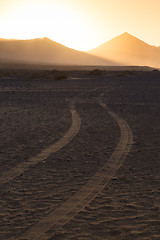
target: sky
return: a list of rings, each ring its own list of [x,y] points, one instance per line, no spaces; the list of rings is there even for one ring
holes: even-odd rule
[[[47,37],[68,47],[79,50],[85,51],[93,48],[125,32],[129,33],[152,45],[160,46],[160,33],[159,29],[160,21],[160,0],[0,0],[0,38],[29,39]]]

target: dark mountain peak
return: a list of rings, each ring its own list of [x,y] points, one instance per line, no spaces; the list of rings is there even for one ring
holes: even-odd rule
[[[40,39],[43,41],[49,42],[53,42],[50,38],[44,37]]]
[[[3,59],[7,59],[11,61],[17,61],[30,62],[48,64],[79,65],[115,65],[112,61],[98,57],[69,48],[61,44],[50,39],[45,37],[46,38],[38,38],[26,40],[11,40],[1,41],[0,39],[0,58]]]
[[[124,33],[118,36],[103,44],[101,46],[105,47],[109,45],[110,45],[114,48],[118,48],[120,49],[121,47],[125,48],[129,48],[135,46],[143,47],[141,46],[151,47],[150,45],[146,43],[142,40],[132,35],[127,32],[124,32]]]
[[[125,32],[120,35],[114,38],[107,42],[102,44],[96,48],[95,48],[90,51],[89,52],[95,55],[103,58],[108,57],[106,58],[113,60],[111,61],[116,61],[124,65],[138,65],[159,66],[160,57],[159,56],[159,47],[158,49],[154,46],[152,46],[146,43],[142,40],[132,35],[127,32]]]
[[[133,36],[127,32],[122,33],[124,34],[120,34],[123,36]]]
[[[132,39],[142,41],[140,39],[131,34],[127,32],[124,32],[124,33],[116,37],[120,37],[126,39]]]
[[[130,40],[136,40],[141,41],[141,40],[133,35],[129,34],[128,32],[124,32],[124,33],[120,35],[115,38],[114,39],[118,39],[118,38]],[[113,40],[113,39],[112,39],[112,40]]]
[[[37,38],[26,40],[24,41],[36,41],[47,42],[52,41],[52,40],[46,37],[42,38]]]

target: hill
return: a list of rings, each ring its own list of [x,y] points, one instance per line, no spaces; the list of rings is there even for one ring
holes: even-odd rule
[[[159,67],[160,65],[160,48],[153,46],[150,45],[131,35],[127,33],[122,33],[124,34],[120,35],[109,41],[87,52],[97,56],[110,59],[110,60],[118,62],[123,65],[138,65],[142,66],[146,65],[148,66]]]
[[[72,65],[115,65],[114,63],[106,59],[107,58],[103,59],[101,57],[97,57],[84,52],[77,51],[70,48],[64,46],[47,38],[37,38],[39,39],[25,40],[8,40],[0,39],[0,56],[1,62],[11,62],[20,61],[28,63],[47,64]]]

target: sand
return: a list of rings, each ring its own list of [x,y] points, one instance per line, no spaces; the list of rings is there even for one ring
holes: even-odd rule
[[[37,163],[29,166],[9,181],[1,184],[0,217],[0,239],[6,240],[15,239],[31,239],[26,235],[35,229],[36,233],[34,239],[108,239],[160,239],[160,224],[159,220],[160,212],[160,176],[159,172],[160,162],[160,152],[159,148],[160,126],[159,120],[160,112],[159,105],[160,101],[159,90],[160,92],[159,72],[105,72],[101,75],[95,76],[87,72],[72,71],[72,76],[65,80],[43,79],[30,79],[28,71],[24,71],[13,74],[7,78],[6,73],[1,73],[0,81],[1,117],[1,141],[0,152],[1,175],[5,176],[20,164],[25,163],[31,158],[44,151],[61,139],[72,126],[73,118],[70,111],[71,107],[70,102],[75,101],[75,111],[81,119],[81,126],[71,140],[63,147],[49,155]],[[96,185],[95,181],[89,184],[95,176],[102,176],[101,168],[110,166],[110,171],[103,174],[106,178],[113,168],[113,164],[109,165],[111,157],[116,150],[122,136],[122,131],[113,115],[124,121],[129,128],[133,135],[133,141],[128,150],[128,154],[110,177],[108,181],[104,180],[102,187]],[[83,193],[91,192],[92,196],[79,207],[77,211],[73,211],[73,200],[77,204],[75,197],[88,185]],[[45,225],[45,220],[63,208],[66,213],[58,224]],[[42,234],[41,238],[36,236],[41,229]],[[112,114],[109,114],[108,106]],[[66,206],[67,202],[71,204]]]

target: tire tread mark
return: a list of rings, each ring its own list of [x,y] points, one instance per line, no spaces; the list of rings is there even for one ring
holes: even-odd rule
[[[1,185],[8,182],[9,181],[20,175],[25,171],[31,166],[33,166],[42,161],[48,158],[51,154],[56,152],[58,151],[66,145],[78,134],[81,124],[81,120],[78,113],[75,110],[75,101],[71,102],[70,103],[70,110],[72,117],[72,124],[70,128],[62,138],[55,143],[50,146],[34,156],[29,158],[27,161],[21,163],[5,172],[5,173],[0,175],[0,185]]]
[[[102,98],[103,95],[101,95],[99,103],[109,114],[113,119],[115,119],[120,128],[121,134],[120,140],[118,145],[116,149],[110,158],[98,172],[89,180],[87,184],[82,187],[77,193],[70,198],[63,204],[39,222],[32,227],[18,238],[18,240],[48,240],[54,233],[57,229],[61,227],[66,223],[70,221],[77,214],[87,206],[104,188],[122,164],[128,153],[132,145],[133,140],[133,136],[130,128],[128,124],[122,119],[108,108],[106,104],[103,103]]]

